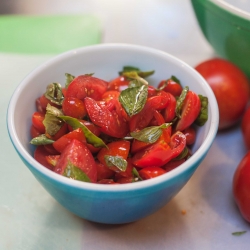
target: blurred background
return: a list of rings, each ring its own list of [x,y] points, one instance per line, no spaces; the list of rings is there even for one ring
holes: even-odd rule
[[[76,0],[72,1],[50,0],[0,0],[0,14],[37,15],[79,14],[84,15],[89,14],[93,15],[99,19],[101,24],[101,42],[106,43],[111,42],[139,44],[160,49],[180,57],[184,60],[192,64],[192,54],[199,55],[201,50],[208,58],[214,52],[201,33],[194,15],[190,1],[176,0],[121,0],[117,1],[111,0]],[[199,42],[199,46],[193,42],[190,40]],[[201,55],[199,59],[201,60],[205,57]],[[189,38],[192,34],[192,39]]]

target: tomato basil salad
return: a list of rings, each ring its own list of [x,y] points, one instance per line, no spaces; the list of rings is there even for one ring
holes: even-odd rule
[[[192,154],[191,149],[196,137],[197,126],[203,126],[207,120],[208,112],[208,98],[190,90],[188,86],[183,87],[177,77],[172,76],[159,82],[157,88],[149,84],[147,77],[155,73],[154,71],[142,71],[136,67],[126,66],[112,80],[108,81],[95,77],[93,73],[76,76],[66,73],[66,82],[64,88],[58,83],[52,83],[48,85],[45,91],[36,101],[36,111],[32,114],[31,135],[31,144],[35,145],[34,158],[47,168],[61,175],[80,181],[105,184],[118,184],[135,182],[153,178],[166,173],[177,167],[188,159]]]

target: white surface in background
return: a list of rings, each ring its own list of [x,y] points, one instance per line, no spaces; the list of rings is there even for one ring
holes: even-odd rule
[[[1,156],[0,175],[0,248],[6,250],[12,249],[29,250],[60,249],[121,250],[131,249],[142,250],[160,249],[195,250],[232,250],[237,249],[248,250],[250,245],[250,225],[242,219],[233,201],[231,193],[231,183],[234,170],[246,151],[243,142],[239,126],[218,134],[216,139],[204,161],[188,183],[172,201],[158,212],[140,221],[131,224],[115,226],[92,223],[79,218],[73,215],[60,206],[40,185],[20,160],[10,142],[7,134],[5,118],[9,98],[19,82],[35,67],[52,56],[35,56],[0,54],[0,69],[1,89],[0,108],[1,116],[0,125],[2,132],[0,147]],[[23,0],[16,3],[15,8],[20,13],[32,14],[79,13],[94,13],[100,17],[103,23],[103,42],[117,42],[138,44],[161,49],[178,57],[193,66],[203,60],[214,56],[214,52],[205,40],[198,27],[189,1],[179,0],[118,0],[53,1]],[[246,234],[237,237],[232,235],[233,232],[247,230]]]

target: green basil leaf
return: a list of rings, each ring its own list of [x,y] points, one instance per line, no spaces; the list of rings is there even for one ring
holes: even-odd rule
[[[176,77],[173,75],[169,78],[172,80],[177,83],[181,85],[180,80]]]
[[[132,173],[134,177],[134,182],[138,181],[142,181],[143,180],[139,174],[136,168],[134,167],[133,166]]]
[[[195,124],[199,126],[203,126],[206,122],[208,119],[208,98],[204,96],[200,95],[198,95],[201,101],[201,109],[199,114],[196,120],[195,119]]]
[[[68,88],[69,85],[74,79],[76,77],[68,73],[65,73],[66,79],[65,87]]]
[[[45,94],[44,94],[46,98],[50,100],[51,102],[56,104],[60,106],[61,106],[64,99],[64,95],[63,94],[61,85],[58,83],[52,83],[48,85],[46,90]]]
[[[40,136],[34,138],[29,142],[33,145],[37,145],[36,146],[42,145],[46,145],[51,144],[55,141],[53,140],[52,140],[48,138],[47,138],[45,134],[41,134],[43,135],[38,135]]]
[[[157,141],[161,135],[162,133],[162,129],[166,128],[172,125],[170,124],[172,123],[165,123],[159,126],[155,126],[147,127],[137,132],[131,132],[130,135],[134,138],[140,141],[142,141],[148,143],[153,143]]]
[[[125,170],[126,172],[127,165],[127,161],[121,157],[120,156],[116,156],[106,155],[104,157],[106,163],[108,167],[115,166],[120,170],[124,172]]]
[[[124,72],[124,74],[123,75],[129,79],[130,79],[135,83],[136,83],[137,86],[146,85],[148,85],[148,83],[144,78],[140,77],[136,71],[132,71],[130,72]]]
[[[240,231],[238,232],[233,232],[232,235],[237,236],[239,236],[244,234],[248,231]]]
[[[172,160],[180,160],[184,158],[188,155],[189,151],[187,147],[185,147],[181,153],[175,158]]]
[[[63,115],[63,114],[62,110],[50,105],[49,103],[46,108],[46,113],[49,114],[53,115],[57,117]]]
[[[57,117],[63,114],[61,110],[54,107],[49,104],[48,104],[46,108],[45,120],[44,118],[43,123],[44,124],[46,133],[52,136],[56,134],[60,129],[63,126],[64,122],[60,119]]]
[[[67,177],[71,179],[77,180],[85,182],[91,182],[89,177],[79,168],[70,162],[68,162],[68,164],[63,173],[63,176]]]
[[[184,87],[181,94],[177,99],[176,107],[175,112],[177,117],[180,118],[181,118],[181,111],[183,103],[187,94],[189,90],[189,87],[187,86],[185,87]]]
[[[105,143],[98,137],[89,130],[85,125],[81,123],[78,119],[70,117],[71,116],[59,116],[60,120],[61,119],[72,127],[74,130],[78,128],[81,128],[86,138],[87,142],[91,144],[95,147],[107,147]]]
[[[146,102],[148,93],[148,86],[146,85],[139,86],[141,87],[128,88],[124,90],[120,93],[119,100],[125,110],[129,116],[132,116],[140,112],[143,108]]]
[[[146,71],[141,71],[139,68],[131,66],[124,66],[122,71],[118,73],[120,74],[118,75],[123,75],[127,72],[133,72],[131,71],[137,72],[138,75],[143,78],[147,77],[153,74],[154,74],[155,71],[154,70]]]
[[[134,71],[138,72],[141,70],[139,68],[132,66],[124,66],[122,71],[118,73],[120,74],[120,75],[124,73],[125,72],[129,72]]]

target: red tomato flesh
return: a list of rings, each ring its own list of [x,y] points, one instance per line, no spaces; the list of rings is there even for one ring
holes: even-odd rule
[[[62,153],[56,164],[54,171],[59,174],[62,175],[67,166],[68,166],[69,162],[80,169],[88,176],[92,183],[96,183],[97,179],[97,167],[94,158],[89,150],[86,145],[81,142],[77,140],[73,139],[67,146]]]

